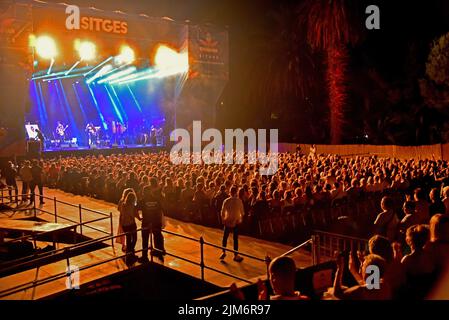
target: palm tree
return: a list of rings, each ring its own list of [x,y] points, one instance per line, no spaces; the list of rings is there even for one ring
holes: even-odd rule
[[[306,0],[299,8],[299,20],[300,26],[306,28],[307,36],[307,40],[312,49],[325,51],[327,62],[326,79],[328,88],[330,117],[330,132],[332,144],[339,144],[342,140],[342,128],[344,120],[344,111],[347,100],[347,70],[349,58],[348,45],[353,45],[357,43],[361,37],[360,26],[364,23],[356,18],[354,12],[360,12],[360,10],[355,10],[356,1],[344,0]]]

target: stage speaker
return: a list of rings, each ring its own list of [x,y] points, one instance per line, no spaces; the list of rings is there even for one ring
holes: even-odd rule
[[[90,144],[90,149],[98,149],[98,146],[96,144],[92,144],[91,146]]]
[[[69,148],[70,146],[70,144],[68,143],[61,143],[60,147],[63,148]]]
[[[118,146],[118,144],[117,143],[113,143],[112,145],[111,143],[111,148],[117,148]]]

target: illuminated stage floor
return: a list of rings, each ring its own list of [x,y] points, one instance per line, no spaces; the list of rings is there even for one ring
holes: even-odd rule
[[[111,146],[113,147],[108,146],[91,148],[83,146],[73,147],[46,148],[42,155],[45,158],[52,158],[66,155],[75,156],[90,155],[88,154],[97,155],[107,155],[120,153],[133,152],[155,152],[159,151],[166,150],[166,146],[156,145],[147,145],[131,144],[133,145]]]
[[[253,279],[266,276],[266,264],[246,258],[240,264],[232,260],[232,255],[228,255],[225,262],[220,262],[219,257],[221,253],[219,249],[209,246],[204,246],[204,253],[205,264],[221,271],[233,274],[243,279]],[[67,262],[63,260],[9,276],[0,279],[0,291],[65,271]],[[221,244],[222,230],[198,225],[167,218],[166,230],[197,239],[203,236],[204,240],[217,245]],[[108,213],[112,211],[114,228],[116,233],[119,214],[115,205],[101,200],[81,196],[77,196],[57,190],[45,189],[45,195],[49,197],[55,197],[60,200],[76,204],[80,204],[84,207]],[[291,247],[283,244],[266,241],[242,235],[239,242],[241,252],[262,258],[267,255],[273,258],[291,249]],[[164,234],[166,251],[183,258],[198,262],[200,261],[200,247],[199,243],[173,235]],[[108,247],[77,256],[70,259],[71,263],[80,267],[109,259],[122,254],[121,247],[118,243],[112,248],[108,240]],[[36,299],[45,297],[65,289],[65,279],[59,279],[35,288],[25,290],[2,299]],[[81,271],[80,278],[81,283],[86,283],[126,269],[126,265],[120,259]],[[199,278],[201,274],[198,266],[177,258],[166,256],[165,266]],[[233,282],[239,283],[239,281],[210,270],[205,270],[205,280],[218,286],[227,287]],[[311,257],[308,252],[300,250],[291,255],[298,267],[305,267],[311,264]],[[79,217],[78,207],[64,209],[64,216],[76,221]],[[94,238],[105,236],[95,230],[84,228],[82,234]],[[109,220],[95,222],[96,229],[110,230]],[[47,201],[43,206],[44,210],[53,212],[53,201]],[[93,213],[84,212],[86,220],[93,220],[99,217]],[[38,217],[50,221],[54,217],[47,214],[43,214]],[[141,238],[139,233],[136,249],[141,249]],[[13,218],[23,218],[24,213],[17,213]],[[232,249],[232,235],[228,242],[228,246]],[[9,218],[5,215],[0,215],[0,221]]]

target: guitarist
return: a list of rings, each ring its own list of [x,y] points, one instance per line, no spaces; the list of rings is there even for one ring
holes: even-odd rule
[[[65,132],[68,126],[69,125],[64,126],[59,120],[57,123],[57,125],[56,130],[55,130],[58,137],[60,141],[60,143],[64,141],[66,138],[66,134]]]

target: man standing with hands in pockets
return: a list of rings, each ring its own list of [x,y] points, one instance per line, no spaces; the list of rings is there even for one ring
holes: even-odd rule
[[[222,243],[223,248],[227,246],[227,241],[228,237],[231,232],[233,233],[233,239],[234,251],[238,251],[238,225],[242,223],[244,214],[244,208],[242,200],[237,196],[237,187],[233,186],[231,189],[231,196],[224,201],[222,207],[221,212],[221,216],[222,222],[224,226],[224,231]],[[234,261],[240,262],[244,259],[235,252],[234,255]],[[226,251],[224,250],[219,260],[223,260],[226,256]]]

